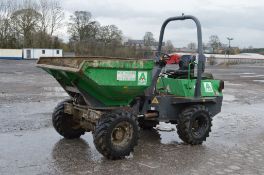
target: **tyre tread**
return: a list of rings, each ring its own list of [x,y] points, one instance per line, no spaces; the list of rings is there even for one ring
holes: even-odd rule
[[[71,100],[65,100],[61,102],[56,106],[52,115],[52,122],[55,129],[59,134],[68,139],[71,139],[78,138],[85,133],[85,130],[80,128],[79,129],[75,129],[69,128],[65,129],[66,120],[67,120],[71,119],[68,117],[70,117],[69,115],[64,113],[64,103],[67,102],[71,102]]]
[[[124,157],[129,155],[133,150],[134,146],[136,146],[138,142],[139,136],[139,131],[138,122],[135,115],[129,111],[121,110],[117,110],[119,111],[114,111],[110,113],[106,113],[101,116],[101,118],[97,121],[95,130],[93,134],[94,139],[94,143],[98,151],[107,158],[110,159],[119,159],[124,158]],[[107,141],[107,139],[108,129],[112,126],[110,125],[116,121],[117,120],[121,120],[126,118],[129,118],[130,121],[135,122],[136,130],[133,134],[136,136],[132,138],[131,144],[125,150],[121,151],[119,151],[113,150]]]
[[[212,122],[212,116],[208,109],[205,106],[201,105],[194,105],[184,109],[180,114],[178,120],[178,124],[176,125],[179,138],[184,141],[184,142],[189,144],[194,145],[202,144],[203,141],[206,141],[206,138],[209,137],[209,133],[211,132]],[[207,131],[205,132],[204,136],[200,139],[194,139],[191,135],[189,131],[189,122],[190,122],[193,115],[194,114],[199,111],[203,111],[209,114],[209,127]]]

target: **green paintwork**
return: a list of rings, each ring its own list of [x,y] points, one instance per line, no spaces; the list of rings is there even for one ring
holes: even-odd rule
[[[54,67],[46,67],[47,63],[43,66],[43,61],[39,61],[38,66],[42,68],[52,75],[64,88],[67,86],[73,87],[73,84],[93,97],[102,103],[106,106],[125,106],[129,104],[136,96],[143,94],[145,89],[151,85],[152,77],[152,70],[154,66],[153,60],[147,60],[115,59],[105,59],[91,60],[83,60],[80,65],[76,67],[76,70],[65,70],[65,64],[57,65]],[[147,77],[143,81],[139,81],[140,76]],[[63,62],[63,58],[59,61]],[[131,76],[126,75],[130,73]],[[51,66],[55,65],[50,63]],[[119,81],[118,78],[118,73],[119,75]]]
[[[144,90],[151,85],[152,77],[152,72],[154,65],[154,61],[150,60],[114,59],[116,58],[106,59],[101,58],[92,58],[59,58],[42,58],[38,61],[37,66],[45,70],[55,78],[65,90],[68,87],[76,87],[100,102],[104,105],[109,107],[114,106],[128,106],[135,97],[144,94]],[[161,93],[174,95],[180,97],[194,97],[194,94],[196,79],[175,79],[164,77],[160,77],[155,88]],[[202,80],[201,85],[202,97],[207,97],[222,96],[222,93],[218,91],[220,80]],[[206,91],[206,85],[208,86]]]
[[[158,79],[157,86],[156,85],[157,89],[160,93],[163,93],[175,95],[179,97],[194,97],[194,94],[196,79],[189,79],[191,80],[185,79],[175,79],[163,77],[161,77]],[[222,96],[222,93],[218,91],[219,87],[220,80],[214,80],[208,79],[206,80],[202,80],[201,85],[201,93],[202,97],[207,97]]]

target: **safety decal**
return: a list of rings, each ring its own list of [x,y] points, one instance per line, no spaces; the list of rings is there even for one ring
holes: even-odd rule
[[[213,90],[212,83],[210,82],[205,82],[203,83],[205,91],[206,92],[210,92],[208,93],[213,92],[215,92]]]
[[[158,104],[159,102],[157,98],[155,97],[154,97],[151,103],[154,104]]]
[[[143,71],[139,71],[138,74],[138,85],[146,85],[147,83],[147,72]]]

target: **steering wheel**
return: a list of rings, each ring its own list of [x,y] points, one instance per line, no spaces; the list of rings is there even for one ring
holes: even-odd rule
[[[160,55],[163,55],[161,56],[162,60],[168,60],[172,57],[170,55],[166,53],[160,52]]]
[[[160,66],[164,67],[167,63],[167,59],[168,61],[171,57],[171,56],[165,53],[161,52],[156,52],[156,54],[159,58],[160,56],[159,61]]]

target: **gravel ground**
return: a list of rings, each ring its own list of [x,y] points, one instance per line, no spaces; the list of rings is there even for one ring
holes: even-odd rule
[[[53,78],[40,69],[36,68],[34,61],[22,61],[0,60],[0,174],[109,174],[181,174],[185,175],[210,174],[264,174],[264,96],[264,66],[258,65],[236,65],[228,67],[220,66],[208,67],[207,72],[213,72],[215,78],[225,80],[224,101],[221,113],[214,117],[212,132],[206,142],[200,146],[192,146],[186,145],[179,139],[175,130],[168,132],[154,130],[141,132],[140,141],[133,154],[123,160],[111,161],[107,160],[96,151],[92,140],[92,136],[89,132],[77,140],[66,140],[59,136],[52,127],[51,120],[51,113],[56,104],[68,96]],[[176,128],[172,125],[160,123],[160,128]]]

